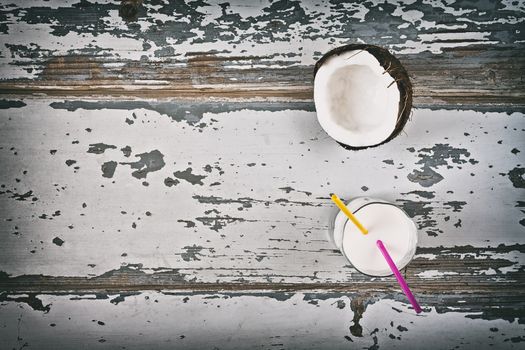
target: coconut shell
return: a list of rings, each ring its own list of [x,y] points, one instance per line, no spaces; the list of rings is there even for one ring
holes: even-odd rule
[[[349,44],[331,50],[318,60],[314,68],[314,78],[322,65],[331,57],[335,55],[339,55],[348,51],[365,50],[376,58],[380,64],[392,77],[396,83],[400,93],[400,97],[398,113],[396,125],[393,131],[388,138],[377,144],[368,146],[356,147],[337,142],[346,149],[355,150],[359,150],[378,146],[387,143],[400,134],[409,119],[412,106],[412,86],[407,72],[399,60],[387,50],[381,47],[365,44]]]

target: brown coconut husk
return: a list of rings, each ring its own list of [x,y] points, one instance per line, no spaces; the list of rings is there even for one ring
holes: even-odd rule
[[[400,93],[400,97],[397,121],[395,128],[389,137],[383,141],[374,145],[358,147],[348,145],[338,142],[342,146],[347,149],[354,150],[359,150],[378,146],[386,143],[390,141],[400,134],[410,117],[412,105],[412,86],[407,72],[399,60],[387,50],[381,47],[365,44],[349,44],[331,50],[318,60],[314,68],[314,78],[319,69],[328,59],[334,55],[339,55],[348,51],[365,50],[376,58],[385,70],[384,74],[390,74],[396,83]]]

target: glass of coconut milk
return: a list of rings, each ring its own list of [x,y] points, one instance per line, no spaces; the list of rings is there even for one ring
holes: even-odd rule
[[[343,212],[339,211],[335,217],[332,228],[332,236],[336,246],[356,269],[362,273],[372,276],[387,276],[392,275],[392,271],[376,245],[377,240],[381,240],[387,248],[396,266],[400,270],[410,262],[415,254],[417,243],[417,227],[410,217],[400,208],[388,201],[366,197],[358,197],[346,204],[348,208],[362,225],[368,229],[368,234],[361,233],[358,229],[347,217]]]

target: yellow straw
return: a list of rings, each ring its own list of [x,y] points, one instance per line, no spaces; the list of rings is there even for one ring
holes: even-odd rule
[[[337,195],[333,194],[331,196],[332,201],[337,205],[337,206],[356,226],[365,236],[368,232],[369,231],[365,228],[363,226],[357,219],[349,210],[343,202],[339,199]]]

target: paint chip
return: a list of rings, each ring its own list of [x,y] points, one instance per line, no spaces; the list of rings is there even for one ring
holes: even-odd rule
[[[62,246],[65,242],[65,241],[58,237],[55,237],[52,241],[55,245],[60,246]]]

